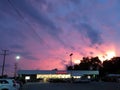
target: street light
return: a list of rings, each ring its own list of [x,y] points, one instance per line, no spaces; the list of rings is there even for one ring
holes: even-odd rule
[[[14,76],[16,80],[17,75],[18,65],[18,61],[20,58],[20,56],[16,56],[15,59],[16,59],[15,64],[15,69]]]
[[[71,68],[71,84],[73,81],[72,72],[73,68],[72,63],[72,57],[73,53],[72,53],[68,56],[70,56]]]
[[[20,56],[16,56],[16,57],[17,62],[20,58]]]
[[[71,52],[70,57],[71,69],[73,69],[72,66],[72,58],[73,52],[72,54]]]

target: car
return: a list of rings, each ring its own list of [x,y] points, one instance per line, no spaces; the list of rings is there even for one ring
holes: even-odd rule
[[[0,79],[0,90],[19,90],[20,86],[17,82],[16,84],[16,81],[13,79]]]
[[[120,78],[118,78],[117,77],[116,82],[120,83]]]
[[[81,78],[77,79],[74,80],[74,83],[90,83],[91,81],[92,80],[87,77],[83,76]]]
[[[74,83],[88,83],[92,82],[88,79],[82,79],[78,80],[75,80]]]

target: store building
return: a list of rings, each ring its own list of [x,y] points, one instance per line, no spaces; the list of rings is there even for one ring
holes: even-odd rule
[[[84,76],[85,76],[90,79],[92,78],[96,78],[99,74],[99,71],[97,71],[89,70],[85,71],[81,70],[83,71],[78,70],[74,71],[76,70],[69,71],[57,70],[19,70],[18,73],[19,77],[24,78],[24,79],[29,81],[42,80],[44,82],[48,81],[50,79],[70,79],[71,77],[75,79],[79,79]]]

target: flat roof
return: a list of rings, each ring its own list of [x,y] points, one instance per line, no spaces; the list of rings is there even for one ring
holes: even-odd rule
[[[32,74],[68,74],[77,75],[90,74],[94,74],[98,75],[99,73],[99,71],[97,70],[68,70],[70,71],[62,70],[18,70],[18,74],[29,74],[27,75]]]

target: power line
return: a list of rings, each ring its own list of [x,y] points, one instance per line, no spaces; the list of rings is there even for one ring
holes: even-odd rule
[[[25,20],[25,18],[18,9],[18,8],[15,7],[11,1],[12,0],[8,0],[8,1],[11,6],[19,16],[23,19],[24,23],[25,23],[29,26],[30,26],[32,31],[34,32],[35,36],[36,36],[41,40],[39,41],[43,41],[42,39],[38,34],[31,24]],[[44,42],[44,43],[45,43],[46,42]]]
[[[2,70],[2,74],[1,74],[3,78],[4,74],[4,70],[5,64],[5,58],[7,54],[8,56],[7,52],[10,50],[1,50],[4,52],[1,54],[0,55],[3,55],[3,61]]]
[[[8,1],[11,6],[19,16],[23,19],[25,18],[21,15],[21,14],[17,9],[16,7],[15,9],[15,7],[10,0],[8,0]]]

